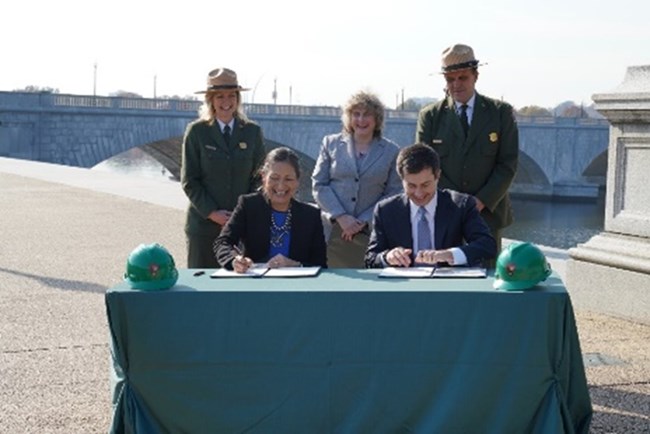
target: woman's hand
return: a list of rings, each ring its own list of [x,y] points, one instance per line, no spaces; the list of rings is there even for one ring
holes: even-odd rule
[[[223,226],[227,223],[231,216],[232,212],[225,210],[216,210],[218,211],[213,211],[208,215],[208,219],[219,225]]]
[[[281,254],[277,254],[268,261],[268,267],[270,268],[293,267],[297,267],[301,266],[301,263],[293,260]]]
[[[357,219],[350,215],[345,214],[340,216],[336,219],[337,223],[340,225],[342,231],[341,238],[347,241],[352,241],[353,237],[362,230],[366,226],[366,222]]]
[[[237,255],[234,259],[232,264],[233,266],[233,270],[238,273],[244,273],[253,265],[253,261],[249,258],[242,255]]]

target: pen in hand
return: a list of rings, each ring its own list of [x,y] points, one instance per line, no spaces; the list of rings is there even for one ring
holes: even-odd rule
[[[232,265],[235,272],[241,273],[245,273],[253,264],[252,260],[246,258],[241,250],[238,246],[234,245],[232,247],[236,254],[237,254],[233,260]]]

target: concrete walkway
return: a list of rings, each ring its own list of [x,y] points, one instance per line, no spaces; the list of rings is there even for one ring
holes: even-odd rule
[[[186,266],[183,227],[186,198],[177,183],[4,158],[0,158],[0,334],[0,433],[90,433],[107,431],[111,417],[109,365],[109,340],[103,296],[104,291],[122,280],[127,254],[140,243],[160,242],[169,249],[180,267]],[[623,306],[598,310],[591,294],[571,294],[577,320],[595,414],[591,433],[650,433],[650,313],[632,318]],[[543,248],[553,267],[563,277],[567,255],[563,250]]]

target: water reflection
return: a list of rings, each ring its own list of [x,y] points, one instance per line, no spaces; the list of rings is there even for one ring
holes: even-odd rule
[[[106,171],[116,173],[125,174],[148,177],[170,179],[172,178],[172,173],[163,166],[154,158],[139,148],[132,148],[98,164],[91,169],[94,170]]]
[[[543,245],[566,249],[587,241],[594,235],[602,231],[604,226],[604,198],[600,197],[598,201],[594,203],[566,202],[551,202],[535,200],[513,199],[513,210],[515,221],[512,225],[504,230],[504,236],[508,238],[524,240]]]
[[[604,198],[600,197],[596,203],[563,202],[556,202],[522,199],[513,199],[513,209],[515,221],[512,225],[504,230],[504,236],[508,238],[528,241],[542,245],[565,249],[575,246],[579,243],[585,242],[594,235],[602,231],[604,223]],[[97,165],[93,169],[140,176],[170,179],[172,174],[156,160],[148,154],[138,148],[133,148]]]

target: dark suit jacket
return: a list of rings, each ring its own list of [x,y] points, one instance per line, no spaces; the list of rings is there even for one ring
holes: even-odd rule
[[[468,265],[479,265],[481,261],[494,258],[496,254],[496,243],[488,227],[476,209],[476,203],[473,197],[451,190],[437,190],[438,200],[435,216],[435,249],[440,250],[458,246],[467,257]],[[404,193],[384,200],[378,203],[374,212],[374,224],[365,258],[366,267],[382,267],[381,255],[396,247],[413,248],[411,217],[408,197]]]
[[[225,268],[232,269],[232,262],[236,254],[232,246],[242,241],[244,245],[244,255],[250,258],[255,262],[266,262],[269,258],[271,217],[272,209],[264,194],[260,192],[241,196],[230,219],[215,242],[215,253],[220,264]],[[303,202],[292,200],[291,207],[292,218],[291,227],[291,237],[289,249],[289,258],[300,262],[306,266],[327,266],[326,249],[322,222],[319,209]]]
[[[262,132],[259,126],[249,121],[245,122],[236,118],[229,145],[227,146],[217,121],[210,124],[202,119],[191,123],[186,130],[182,148],[181,185],[189,200],[189,204],[185,228],[186,233],[217,237],[221,227],[207,218],[210,212],[222,209],[233,210],[240,195],[253,192],[257,186],[257,172],[265,157],[265,151]]]
[[[465,138],[459,118],[455,111],[452,98],[448,98],[423,108],[419,115],[416,136],[416,141],[433,147],[440,156],[442,173],[438,187],[455,190],[475,196],[486,205],[481,214],[490,228],[496,230],[508,226],[512,221],[512,214],[508,190],[516,174],[519,148],[518,131],[512,107],[506,103],[485,97],[477,93],[472,120],[467,138]]]

